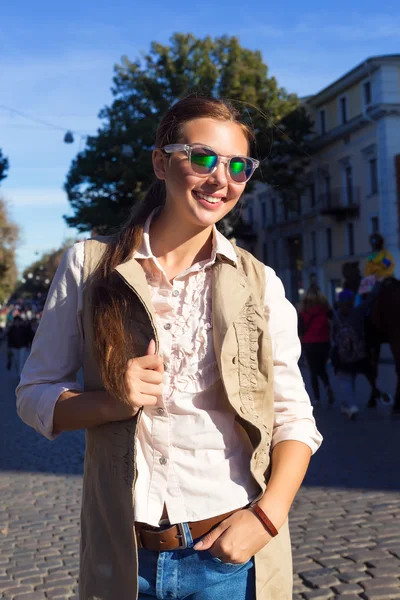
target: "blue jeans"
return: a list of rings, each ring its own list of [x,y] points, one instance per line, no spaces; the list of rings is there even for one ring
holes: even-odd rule
[[[188,548],[171,551],[157,552],[144,549],[138,549],[139,561],[139,591],[138,600],[255,600],[255,579],[254,558],[243,564],[225,563],[213,556],[209,551],[196,551],[192,549],[197,540],[192,540],[189,528],[184,525]]]

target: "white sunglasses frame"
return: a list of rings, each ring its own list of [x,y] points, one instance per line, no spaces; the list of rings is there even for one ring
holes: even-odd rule
[[[187,155],[188,161],[192,169],[191,160],[191,155],[193,148],[198,147],[210,150],[217,156],[217,162],[210,172],[205,174],[200,174],[193,170],[195,174],[201,177],[207,177],[214,173],[221,162],[225,163],[228,176],[234,184],[243,185],[248,182],[260,164],[259,160],[246,156],[238,155],[226,156],[218,154],[214,149],[204,144],[169,144],[160,149],[167,154],[171,154],[175,152],[185,152]],[[235,181],[231,176],[229,168],[230,161],[235,158],[240,158],[248,160],[252,163],[252,171],[249,177],[243,182]]]

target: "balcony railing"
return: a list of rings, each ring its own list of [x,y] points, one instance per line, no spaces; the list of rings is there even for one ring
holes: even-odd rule
[[[319,210],[320,214],[330,216],[339,221],[349,218],[359,216],[360,208],[360,188],[355,186],[349,186],[335,189],[318,196],[317,206]]]

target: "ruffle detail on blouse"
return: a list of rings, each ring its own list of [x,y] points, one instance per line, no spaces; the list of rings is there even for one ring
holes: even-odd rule
[[[214,350],[212,319],[212,270],[204,268],[187,276],[184,288],[180,290],[180,294],[178,298],[171,297],[171,289],[163,285],[157,273],[147,273],[147,280],[156,316],[156,322],[159,335],[161,350],[168,348],[167,360],[169,373],[173,381],[174,388],[179,391],[194,394],[201,392],[213,386],[220,377]],[[165,330],[164,325],[168,322],[173,322],[173,338],[171,347],[171,330]]]
[[[212,386],[219,379],[219,373],[214,352],[212,322],[212,274],[210,269],[204,269],[189,278],[180,308],[176,316],[175,327],[176,335],[172,351],[174,359],[175,385],[178,390],[190,393],[198,393]]]

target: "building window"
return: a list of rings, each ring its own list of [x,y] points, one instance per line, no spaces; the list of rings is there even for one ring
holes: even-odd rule
[[[289,220],[289,202],[287,198],[285,197],[283,197],[284,215],[284,220],[287,221]]]
[[[309,187],[309,193],[310,203],[310,207],[313,208],[316,206],[316,196],[315,183],[311,183]]]
[[[346,205],[352,205],[354,200],[353,188],[352,167],[349,165],[344,168],[345,188]]]
[[[271,207],[272,223],[275,224],[277,223],[277,211],[276,202],[276,198],[272,197],[271,200]]]
[[[346,124],[348,120],[347,109],[347,98],[346,96],[342,96],[339,100],[340,112],[340,124]]]
[[[363,85],[363,101],[365,106],[367,106],[371,104],[372,100],[371,87],[371,83],[370,81],[366,81]]]
[[[349,256],[354,256],[355,252],[354,235],[354,227],[353,223],[348,223],[347,226],[347,240],[348,252]]]
[[[274,266],[275,270],[277,270],[279,266],[278,253],[278,246],[277,241],[275,238],[273,241],[273,258]]]
[[[250,204],[248,206],[248,221],[250,225],[253,225],[254,219],[254,215],[253,206],[254,205]]]
[[[319,119],[320,131],[320,135],[324,135],[326,132],[326,113],[325,109],[323,109],[319,111]]]
[[[302,193],[298,192],[296,198],[296,212],[298,216],[300,216],[302,212],[302,199],[301,194]]]
[[[372,216],[371,219],[370,225],[371,231],[372,234],[380,232],[379,231],[379,217],[377,216]]]
[[[324,183],[324,203],[327,208],[331,205],[331,179],[329,175],[325,175],[323,179]]]
[[[378,181],[377,162],[377,158],[373,158],[368,161],[369,171],[369,176],[370,194],[372,195],[378,193]]]
[[[263,202],[261,202],[261,212],[262,226],[265,227],[266,225],[267,219],[267,215],[266,204],[263,200]]]
[[[311,232],[311,249],[310,247],[311,253],[311,264],[315,266],[317,259],[317,243],[316,232]]]
[[[326,231],[326,238],[327,258],[330,259],[331,259],[333,255],[332,244],[332,230],[331,228],[327,228]]]
[[[268,244],[269,243],[265,242],[263,244],[263,260],[264,264],[268,264]]]

